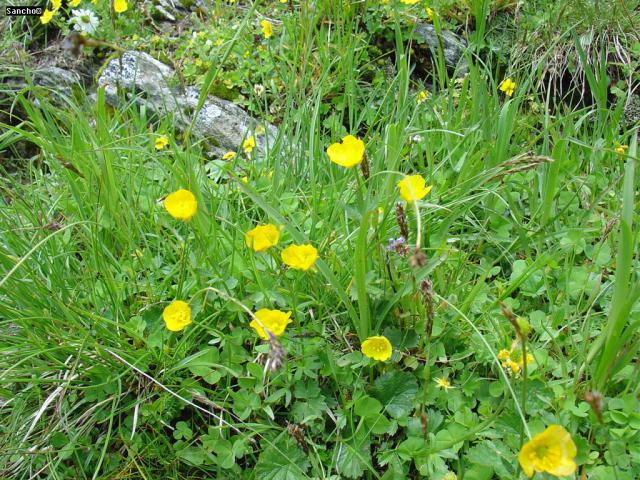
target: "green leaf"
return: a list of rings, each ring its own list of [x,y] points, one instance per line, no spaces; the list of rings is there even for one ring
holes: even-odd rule
[[[178,440],[181,439],[189,440],[193,437],[193,433],[186,422],[182,421],[177,422],[176,427],[173,433],[174,438]]]
[[[413,375],[407,372],[397,371],[399,372],[390,372],[383,375],[376,380],[372,393],[374,397],[380,401],[384,407],[385,411],[392,417],[397,419],[406,415],[412,410],[415,396],[418,390],[418,386],[417,381]]]
[[[358,416],[363,417],[377,417],[382,409],[382,404],[377,400],[373,398],[368,396],[364,396],[357,400],[355,404],[354,411]]]
[[[347,478],[362,478],[364,473],[365,469],[370,467],[371,461],[369,439],[367,435],[361,435],[355,437],[351,442],[337,442],[335,453],[336,456],[335,461],[338,474]]]
[[[367,432],[370,432],[376,435],[380,435],[390,433],[397,429],[397,423],[391,421],[383,415],[379,414],[375,416],[367,417],[365,421],[365,427]]]
[[[265,448],[261,454],[254,470],[255,474],[255,478],[262,480],[291,480],[308,479],[307,475],[305,474],[309,467],[309,463],[304,453],[289,439],[285,436],[285,441],[281,438]]]
[[[414,348],[418,345],[419,337],[415,330],[392,328],[388,327],[383,331],[383,335],[387,337],[395,349],[401,350]]]
[[[204,464],[208,457],[206,453],[203,448],[199,447],[186,447],[176,452],[176,456],[183,461],[188,464],[196,466]]]

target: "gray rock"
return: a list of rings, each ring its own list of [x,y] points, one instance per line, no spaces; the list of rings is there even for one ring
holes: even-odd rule
[[[631,128],[636,126],[636,125],[640,124],[640,95],[633,95],[629,97],[625,106],[623,115],[624,123],[627,128]]]
[[[82,85],[82,80],[80,75],[78,72],[54,66],[48,66],[37,69],[33,73],[34,82],[38,85],[53,88],[69,95],[73,87]]]
[[[98,86],[104,88],[106,102],[113,106],[117,106],[124,95],[127,101],[132,101],[161,117],[171,116],[177,129],[184,132],[190,124],[196,111],[200,90],[192,86],[181,88],[176,80],[174,69],[143,52],[127,51],[121,57],[109,61],[98,79]],[[251,136],[259,122],[250,116],[234,103],[209,95],[195,119],[192,133],[207,140],[211,150],[210,155],[219,156],[230,150],[238,150],[244,138]],[[257,152],[264,152],[267,140],[271,144],[276,135],[276,127],[266,124],[265,135],[255,135]]]
[[[65,98],[70,99],[73,95],[74,89],[81,88],[83,84],[81,75],[77,72],[69,69],[52,66],[46,66],[36,69],[33,73],[33,81],[35,85],[47,88],[50,93],[49,97],[52,102],[60,107],[66,105]],[[37,97],[33,100],[37,103],[39,99]]]
[[[173,0],[144,0],[143,7],[146,11],[150,12],[151,16],[154,20],[162,21],[175,22],[182,19],[189,14],[189,8],[184,8],[182,4]]]
[[[441,42],[446,67],[457,68],[459,75],[464,75],[468,70],[468,65],[464,56],[464,52],[467,46],[466,42],[463,38],[452,32],[448,31],[442,31],[439,37],[433,24],[420,23],[415,24],[415,31],[419,38],[423,40],[431,50],[438,51]]]

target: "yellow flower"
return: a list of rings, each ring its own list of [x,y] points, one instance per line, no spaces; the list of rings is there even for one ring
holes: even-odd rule
[[[387,338],[383,336],[374,336],[366,339],[361,346],[361,350],[364,355],[375,360],[384,361],[388,360],[391,357],[393,349],[391,344]]]
[[[62,0],[51,0],[52,10],[55,11],[59,10],[60,6],[61,8]]]
[[[155,149],[157,150],[161,150],[165,148],[168,145],[169,141],[167,137],[168,136],[163,135],[158,137],[155,141]]]
[[[503,349],[501,349],[497,356],[499,360],[504,361],[510,358],[511,353],[509,350]]]
[[[274,224],[267,224],[265,225],[259,225],[246,233],[245,238],[246,245],[257,252],[262,252],[273,246],[278,244],[280,231]]]
[[[419,200],[426,196],[431,190],[433,186],[427,185],[423,177],[419,175],[406,176],[406,177],[398,183],[401,197],[410,204],[415,200]]]
[[[113,4],[114,10],[117,13],[121,13],[125,12],[128,8],[128,5],[126,0],[114,0]]]
[[[273,28],[272,24],[268,21],[263,19],[260,23],[262,31],[263,34],[265,38],[270,38],[273,34]]]
[[[246,154],[250,154],[256,145],[255,139],[253,135],[252,135],[243,142],[242,147],[244,151]]]
[[[526,361],[527,365],[530,365],[534,360],[534,358],[532,354],[527,353],[526,357]],[[522,360],[519,362],[522,367],[524,366],[524,364]]]
[[[360,163],[363,158],[365,150],[365,146],[363,141],[351,135],[348,135],[343,138],[341,143],[335,143],[329,146],[326,151],[330,161],[346,168],[351,168]]]
[[[545,472],[555,476],[563,476],[572,475],[575,471],[577,467],[574,460],[577,453],[576,446],[569,433],[561,425],[550,425],[546,430],[535,436],[523,446],[519,453],[518,458],[520,465],[527,476],[531,477],[537,472],[541,473]]]
[[[47,9],[45,9],[40,17],[40,20],[43,25],[49,23],[49,22],[54,15],[54,12]]]
[[[190,220],[195,214],[197,210],[197,202],[195,197],[192,192],[184,189],[180,189],[168,195],[164,201],[164,206],[170,215],[176,219],[186,221]]]
[[[291,312],[283,312],[279,310],[273,310],[262,308],[254,314],[260,322],[273,336],[282,336],[288,324],[292,322],[290,319]],[[267,334],[259,323],[255,319],[250,322],[250,326],[255,329],[257,333],[262,339],[266,340],[270,339]]]
[[[222,156],[222,157],[223,160],[227,161],[231,160],[236,156],[236,152],[230,151],[226,153]]]
[[[435,14],[434,10],[429,7],[426,7],[427,20],[428,22],[432,22]]]
[[[179,300],[174,300],[164,309],[162,315],[168,330],[176,332],[180,331],[192,322],[191,317],[191,310],[189,306],[186,302]]]
[[[80,4],[81,0],[69,0],[68,3],[69,7],[76,7]]]
[[[246,184],[250,181],[249,180],[248,176],[245,176],[241,178],[241,181]]]
[[[615,148],[615,152],[620,156],[624,156],[628,150],[628,145],[624,145],[620,144]]]
[[[445,378],[436,378],[434,379],[439,388],[446,390],[453,388],[451,385],[449,380]]]
[[[400,0],[402,4],[413,5],[419,2],[421,0]]]
[[[417,94],[416,99],[417,104],[419,105],[423,103],[427,100],[429,96],[429,92],[425,90],[422,90]]]
[[[306,271],[310,269],[314,264],[318,257],[317,249],[311,245],[307,244],[305,245],[290,245],[281,252],[281,258],[285,264],[294,269]]]
[[[511,97],[513,94],[515,90],[516,84],[511,78],[507,78],[501,82],[499,86],[499,90],[503,92],[508,96]]]
[[[255,134],[257,135],[261,135],[265,134],[266,131],[264,126],[262,125],[257,125],[255,129]]]
[[[506,363],[507,367],[509,367],[514,375],[517,375],[520,371],[521,368],[519,363],[516,362],[510,359],[507,359],[505,363]]]

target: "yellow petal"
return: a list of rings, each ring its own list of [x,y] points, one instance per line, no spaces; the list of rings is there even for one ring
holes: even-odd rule
[[[274,310],[263,308],[255,312],[254,315],[259,321],[259,322],[254,319],[250,322],[250,325],[262,339],[267,340],[270,338],[262,327],[263,325],[273,336],[282,336],[286,329],[287,325],[292,322],[290,321],[291,312],[283,312],[279,310]]]
[[[360,163],[364,156],[365,146],[363,141],[351,135],[348,135],[343,138],[341,143],[334,143],[327,148],[327,154],[332,162],[347,168],[351,168]]]
[[[128,8],[128,5],[126,0],[114,0],[113,4],[115,13],[121,13],[125,12]]]
[[[366,356],[375,360],[382,361],[388,360],[391,356],[393,350],[391,344],[387,338],[383,336],[374,336],[366,339],[361,346],[361,352]]]
[[[292,268],[305,271],[311,268],[318,258],[318,252],[312,245],[306,244],[308,245],[290,245],[281,252],[281,258],[285,264]]]
[[[179,220],[188,221],[194,216],[197,210],[197,202],[195,196],[190,191],[183,189],[179,189],[166,197],[163,203],[165,208],[171,216]]]
[[[180,331],[192,322],[191,317],[191,310],[189,306],[186,302],[179,300],[174,300],[164,309],[162,315],[166,325],[166,328],[171,331]]]
[[[409,203],[422,199],[432,190],[432,186],[426,185],[425,179],[419,175],[406,176],[406,177],[398,183],[401,197]]]
[[[245,235],[245,242],[247,246],[257,252],[262,252],[273,246],[277,245],[279,238],[279,230],[274,224],[267,224],[265,225],[259,225],[249,231]]]

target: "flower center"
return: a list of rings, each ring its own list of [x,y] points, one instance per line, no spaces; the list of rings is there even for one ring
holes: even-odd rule
[[[535,454],[538,459],[544,459],[547,455],[548,450],[548,446],[544,445],[538,445],[535,449]]]

